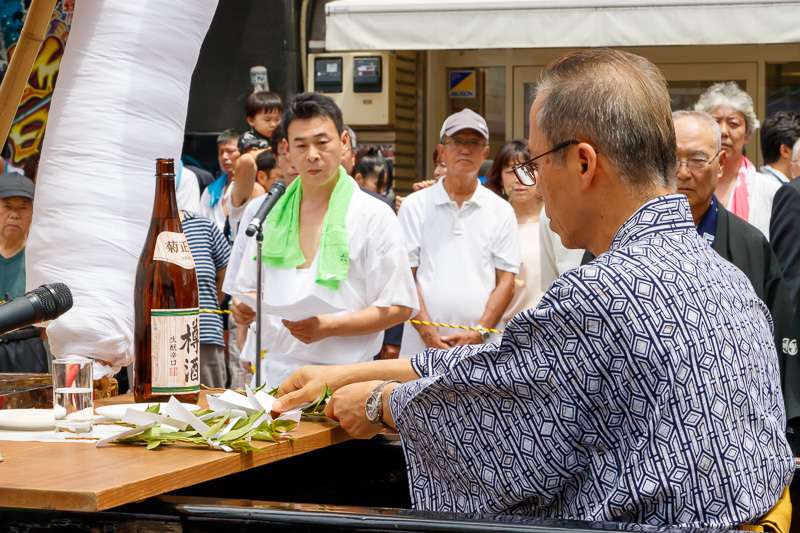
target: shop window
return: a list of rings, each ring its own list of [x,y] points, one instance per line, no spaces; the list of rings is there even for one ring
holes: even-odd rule
[[[771,116],[779,111],[793,111],[800,114],[800,62],[790,62],[786,63],[766,63],[766,117]]]

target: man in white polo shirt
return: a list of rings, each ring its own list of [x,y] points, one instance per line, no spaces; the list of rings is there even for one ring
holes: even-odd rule
[[[520,254],[516,217],[510,204],[478,183],[478,172],[489,152],[489,134],[485,119],[467,108],[448,117],[443,126],[438,150],[447,167],[447,174],[435,184],[407,197],[399,212],[399,219],[404,232],[410,262],[420,296],[420,313],[414,318],[420,321],[494,329],[500,326],[501,316],[514,295],[514,276],[519,272]],[[409,357],[428,348],[448,349],[453,346],[499,340],[499,335],[475,331],[406,323],[399,356]]]

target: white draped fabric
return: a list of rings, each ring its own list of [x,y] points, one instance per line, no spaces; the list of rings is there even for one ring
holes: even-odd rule
[[[27,289],[49,282],[64,282],[70,287],[75,302],[72,309],[46,327],[54,355],[81,354],[111,363],[111,368],[95,364],[95,379],[110,374],[133,360],[133,303],[135,270],[150,220],[155,190],[155,158],[162,157],[180,158],[191,77],[204,38],[215,11],[218,0],[78,0],[68,41],[52,101],[37,182],[33,221],[26,251]]]

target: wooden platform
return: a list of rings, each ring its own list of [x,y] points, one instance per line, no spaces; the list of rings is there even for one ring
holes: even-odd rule
[[[0,452],[5,461],[0,462],[0,508],[52,509],[70,511],[101,511],[277,461],[348,440],[348,436],[338,425],[328,421],[303,421],[291,433],[297,440],[278,443],[251,442],[255,446],[263,449],[269,453],[228,453],[186,445],[167,446],[162,449],[148,451],[143,447],[112,444],[99,448],[89,443],[52,443],[0,441]],[[133,402],[132,394],[99,401],[97,405]],[[201,393],[200,404],[205,407],[205,399]]]

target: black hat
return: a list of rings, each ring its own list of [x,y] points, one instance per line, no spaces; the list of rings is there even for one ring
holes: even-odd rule
[[[5,173],[0,174],[0,198],[19,197],[27,198],[33,200],[34,198],[34,182],[30,179],[23,175],[15,172]]]

